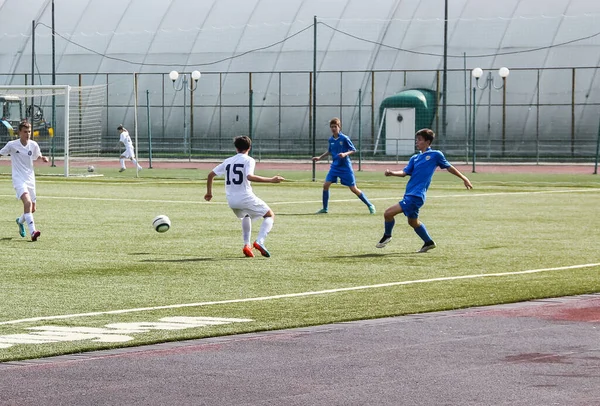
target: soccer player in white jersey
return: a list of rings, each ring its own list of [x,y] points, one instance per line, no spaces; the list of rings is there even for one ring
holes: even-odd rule
[[[130,159],[137,167],[140,171],[143,169],[138,163],[135,157],[134,147],[131,138],[127,129],[122,126],[124,125],[118,125],[117,129],[120,135],[119,143],[123,144],[125,150],[120,156],[120,168],[119,172],[122,172],[126,170],[125,159]]]
[[[228,204],[235,214],[242,222],[242,235],[244,243],[243,252],[246,257],[254,257],[250,241],[252,221],[262,216],[263,220],[257,237],[252,246],[259,251],[263,257],[271,257],[265,246],[265,240],[274,223],[274,213],[267,204],[254,194],[250,182],[279,183],[285,179],[278,175],[269,178],[260,176],[254,174],[255,160],[248,155],[251,148],[251,139],[245,135],[234,138],[234,145],[237,151],[236,155],[227,159],[212,170],[209,174],[207,180],[207,191],[204,198],[207,202],[213,198],[212,191],[213,179],[218,176],[225,175],[225,191]]]
[[[31,125],[24,121],[19,124],[18,129],[19,139],[9,141],[0,151],[0,156],[10,155],[12,167],[12,179],[17,198],[23,202],[24,211],[23,215],[16,219],[21,237],[25,237],[26,235],[24,224],[28,226],[32,241],[37,241],[41,233],[35,227],[33,215],[36,209],[36,188],[33,161],[41,158],[44,162],[48,162],[48,158],[42,155],[38,143],[30,139],[31,135]]]

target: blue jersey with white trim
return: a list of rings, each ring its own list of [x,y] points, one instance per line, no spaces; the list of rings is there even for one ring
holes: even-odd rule
[[[344,153],[350,151],[356,151],[356,149],[349,137],[340,132],[339,131],[337,140],[334,136],[330,137],[328,141],[328,150],[332,158],[331,168],[333,169],[342,170],[346,169],[347,170],[352,171],[352,165],[350,157],[340,158],[337,154]]]
[[[449,168],[451,165],[446,159],[442,152],[428,148],[425,152],[421,152],[412,156],[403,171],[411,177],[406,186],[406,190],[405,195],[415,196],[419,197],[425,201],[427,189],[430,185],[433,175],[438,166],[443,169]]]

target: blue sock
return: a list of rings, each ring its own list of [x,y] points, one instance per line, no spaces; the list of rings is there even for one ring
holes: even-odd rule
[[[424,224],[421,224],[419,227],[415,228],[414,229],[414,230],[425,243],[432,241],[432,240],[427,231]]]
[[[393,219],[392,221],[388,222],[384,222],[385,229],[384,234],[390,236],[392,235],[392,230],[395,224],[395,220]]]
[[[358,196],[360,200],[368,206],[370,206],[372,205],[370,201],[368,199],[364,193],[361,193],[360,196]]]
[[[330,190],[323,190],[322,194],[323,208],[323,209],[327,210],[328,209],[329,191]]]

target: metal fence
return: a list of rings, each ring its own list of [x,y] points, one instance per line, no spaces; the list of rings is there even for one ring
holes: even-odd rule
[[[429,89],[435,91],[437,103],[431,126],[438,135],[435,145],[453,159],[503,161],[592,161],[596,155],[599,134],[600,80],[597,67],[512,70],[504,82],[493,69],[490,77],[486,71],[477,86],[469,69],[449,70],[445,104],[447,124],[441,123],[442,101],[440,70],[405,71],[319,71],[314,89],[312,72],[243,72],[235,73],[205,72],[195,86],[187,73],[187,83],[176,82],[182,89],[178,91],[167,74],[145,73],[57,74],[57,83],[72,85],[106,85],[106,95],[102,123],[102,154],[116,153],[117,126],[122,123],[134,133],[135,100],[137,95],[138,156],[145,157],[152,151],[153,157],[191,159],[221,157],[232,153],[232,137],[243,134],[253,137],[253,155],[259,158],[306,158],[326,150],[329,133],[328,121],[333,117],[341,118],[344,133],[350,136],[361,151],[362,159],[404,160],[411,154],[386,151],[386,144],[380,136],[380,106],[385,99],[408,89]],[[56,121],[56,153],[63,151],[60,118]],[[13,74],[7,82],[26,85],[30,76]],[[40,74],[35,77],[36,83],[50,84],[50,75]],[[40,101],[46,113],[51,110],[51,99]],[[311,133],[314,119],[316,134]]]

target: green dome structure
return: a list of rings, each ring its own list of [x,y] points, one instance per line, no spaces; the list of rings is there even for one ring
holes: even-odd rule
[[[421,128],[427,128],[431,127],[435,117],[437,108],[436,97],[436,92],[429,89],[409,89],[384,99],[379,107],[379,121],[382,125],[378,137],[386,155],[412,155],[414,152],[414,133]]]

